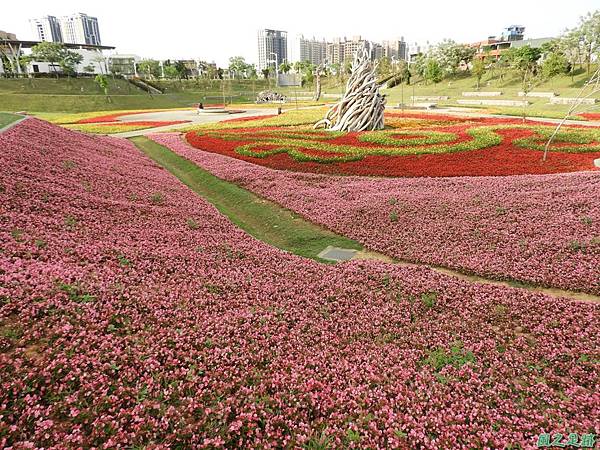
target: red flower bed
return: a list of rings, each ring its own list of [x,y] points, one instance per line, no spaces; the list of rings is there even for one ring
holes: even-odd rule
[[[251,137],[245,138],[240,136],[240,141],[219,139],[217,129],[210,135],[199,136],[195,131],[186,133],[186,139],[192,146],[207,151],[221,154],[272,168],[304,172],[351,175],[424,177],[542,174],[595,170],[594,160],[600,158],[600,152],[578,153],[558,152],[555,145],[555,151],[550,153],[546,162],[542,162],[542,152],[514,145],[513,140],[532,135],[532,130],[515,128],[497,130],[502,139],[501,144],[481,149],[455,152],[387,156],[379,155],[366,155],[357,161],[320,163],[312,161],[297,161],[284,152],[260,158],[241,154],[235,150],[242,145],[254,142]],[[472,139],[466,132],[473,127],[472,121],[479,126],[510,125],[523,125],[519,119],[463,118],[432,114],[418,114],[410,113],[400,114],[390,113],[391,117],[397,116],[415,119],[444,120],[455,120],[466,123],[456,125],[436,127],[435,131],[457,133],[457,138],[452,145]],[[328,154],[336,153],[335,145],[350,145],[354,147],[377,148],[381,145],[358,140],[359,133],[349,133],[343,136],[323,141],[333,146]],[[224,130],[228,133],[264,132],[280,128],[266,127],[248,129]],[[315,155],[315,149],[298,149],[306,155]],[[232,119],[232,121],[249,121],[255,118]]]
[[[577,114],[577,115],[585,118],[592,121],[600,120],[600,113],[579,113],[581,114]]]

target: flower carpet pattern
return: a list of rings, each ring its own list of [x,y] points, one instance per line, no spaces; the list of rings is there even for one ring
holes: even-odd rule
[[[533,176],[377,179],[362,177],[339,177],[274,170],[218,154],[200,151],[186,144],[178,133],[153,134],[151,138],[223,179],[234,182],[303,216],[330,229],[359,241],[369,248],[400,259],[443,266],[488,277],[517,280],[548,286],[600,294],[600,176],[593,172]]]
[[[556,137],[548,161],[542,162],[543,145],[555,126],[523,123],[514,119],[477,119],[431,114],[401,114],[387,113],[386,118],[387,130],[357,133],[333,133],[325,131],[314,131],[301,116],[299,120],[276,117],[225,123],[191,130],[186,135],[187,141],[196,148],[229,156],[273,168],[304,172],[355,175],[398,176],[470,176],[560,173],[595,169],[593,161],[600,157],[600,130],[596,128],[565,127]]]
[[[76,133],[31,118],[0,135],[0,221],[0,446],[16,448],[142,448],[294,448],[298,447],[467,449],[472,448],[534,448],[541,432],[599,432],[598,355],[600,328],[597,305],[565,302],[515,289],[476,285],[417,268],[403,268],[380,262],[351,262],[329,267],[276,250],[247,235],[126,141]]]

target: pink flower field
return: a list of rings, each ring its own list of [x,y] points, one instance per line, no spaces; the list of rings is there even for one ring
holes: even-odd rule
[[[498,177],[414,178],[381,179],[364,177],[338,177],[329,175],[307,174],[275,170],[210,152],[199,151],[185,143],[177,133],[152,135],[153,139],[220,177],[234,182],[303,215],[310,220],[359,241],[369,248],[403,260],[443,266],[478,275],[600,294],[600,176],[596,172]]]
[[[126,140],[80,134],[30,118],[0,135],[0,448],[390,448],[447,449],[535,448],[540,433],[598,433],[600,420],[598,305],[551,298],[517,289],[478,285],[427,270],[365,260],[327,266],[280,251],[250,237]],[[588,242],[598,226],[598,183],[593,174],[505,179],[387,180],[287,174],[186,150],[173,135],[156,138],[224,177],[243,184],[337,230],[341,230],[395,256],[436,261],[478,271],[597,291],[598,250]],[[575,237],[588,246],[582,252],[561,251]],[[398,222],[388,221],[392,210],[397,212]],[[440,198],[435,202],[424,199],[433,193]]]

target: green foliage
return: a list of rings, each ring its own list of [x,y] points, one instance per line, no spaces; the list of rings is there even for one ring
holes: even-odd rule
[[[481,88],[480,87],[480,83],[483,76],[486,72],[486,65],[483,59],[475,59],[472,64],[471,73],[476,77],[477,81],[477,89]]]
[[[291,66],[286,60],[279,65],[279,71],[284,74],[289,72],[291,70]]]
[[[476,358],[472,352],[464,349],[464,344],[460,341],[455,342],[448,351],[442,347],[436,348],[427,352],[427,356],[421,360],[421,364],[431,366],[435,372],[439,372],[447,366],[452,366],[456,368],[459,368],[466,364],[475,362]]]
[[[124,267],[127,267],[131,265],[131,262],[126,256],[122,254],[118,254],[117,257],[117,259],[120,265]]]
[[[88,293],[84,292],[79,284],[72,284],[59,282],[57,286],[59,290],[67,294],[68,298],[72,301],[79,303],[90,303],[95,301],[96,297]]]
[[[424,72],[424,76],[425,80],[431,82],[435,83],[439,83],[443,78],[443,74],[442,69],[438,61],[430,57],[426,62]]]
[[[444,40],[434,48],[431,58],[436,60],[442,72],[451,75],[455,75],[458,70],[461,66],[467,66],[472,60],[476,51],[476,48],[463,44],[458,44],[452,40]]]
[[[528,45],[517,48],[511,48],[507,50],[504,56],[512,68],[518,72],[523,82],[529,77],[527,76],[536,75],[537,71],[537,63],[542,54],[542,50],[539,48],[534,48]]]
[[[426,307],[430,309],[434,307],[436,305],[437,301],[437,293],[432,291],[433,292],[430,292],[422,293],[420,297],[422,304]]]
[[[102,90],[107,98],[108,96],[108,78],[103,74],[99,74],[95,76],[94,81]]]
[[[542,64],[542,75],[547,79],[555,78],[554,77],[561,74],[568,73],[569,69],[569,63],[564,53],[558,50],[551,50],[547,55]]]
[[[198,229],[199,228],[199,224],[192,218],[188,218],[186,221],[187,226],[191,229],[194,230]]]
[[[147,59],[140,61],[137,65],[138,73],[139,73],[149,78],[157,78],[161,76],[160,64],[159,61],[151,59]]]
[[[245,61],[244,57],[241,56],[229,57],[229,67],[228,69],[235,79],[246,78],[250,78],[251,69],[253,66]]]
[[[578,47],[577,53],[582,57],[587,66],[587,73],[590,74],[591,62],[600,55],[600,10],[597,10],[592,13],[589,13],[585,16],[581,17],[578,27],[571,31],[573,35],[575,43]]]
[[[165,78],[169,79],[173,79],[180,78],[180,73],[174,65],[165,65],[163,68]]]
[[[63,72],[70,75],[76,73],[76,66],[82,62],[83,56],[66,48],[62,43],[48,42],[41,42],[32,47],[31,59],[34,60],[47,62],[51,64],[54,71],[55,71],[54,65],[58,64],[61,68]]]
[[[150,199],[152,203],[159,204],[163,203],[164,199],[164,197],[162,193],[154,193],[153,195],[152,193],[151,199]]]
[[[393,71],[392,65],[389,57],[381,57],[377,62],[377,75],[380,77],[384,77],[391,74]]]

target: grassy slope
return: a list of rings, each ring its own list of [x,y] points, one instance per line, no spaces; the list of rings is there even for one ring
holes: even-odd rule
[[[13,114],[0,112],[0,129],[21,118],[21,116],[15,115]]]
[[[267,84],[262,80],[224,81],[224,88],[219,80],[166,81],[157,83],[165,89],[165,95],[151,95],[120,79],[109,79],[109,92],[112,102],[108,101],[91,78],[67,79],[39,78],[41,79],[0,79],[0,107],[4,110],[25,110],[29,112],[74,112],[152,109],[189,107],[201,101],[208,103],[223,103],[223,91],[226,103],[245,103],[254,101],[257,92],[266,88]]]
[[[402,102],[402,91],[404,91],[404,104],[410,104],[412,95],[421,96],[433,95],[432,96],[446,95],[451,97],[448,101],[436,102],[440,105],[457,105],[456,100],[462,98],[462,92],[469,91],[476,91],[477,83],[475,77],[470,76],[451,79],[447,79],[437,84],[427,84],[417,81],[414,86],[398,86],[383,91],[388,97],[388,105],[395,105]],[[558,76],[549,80],[536,80],[532,86],[530,91],[547,92],[554,92],[563,97],[575,97],[588,79],[586,71],[579,71],[573,80],[568,76]],[[481,82],[481,91],[503,91],[503,96],[489,98],[508,100],[524,100],[516,94],[523,89],[519,77],[513,73],[507,73],[501,81],[499,75],[488,72],[484,76]],[[532,104],[526,108],[529,114],[561,117],[569,110],[569,105],[549,105],[546,98],[527,98]],[[518,107],[486,107],[490,112],[522,114],[522,109]],[[592,110],[598,112],[600,108],[598,106]],[[596,98],[600,98],[600,94],[596,94]]]
[[[110,80],[109,92],[113,101],[109,104],[92,79],[77,79],[0,79],[0,108],[9,111],[26,110],[32,112],[72,112],[149,109],[188,107],[200,101],[207,103],[221,103],[225,93],[225,102],[241,103],[252,102],[257,92],[269,88],[266,80],[205,80],[157,81],[165,90],[165,94],[151,96],[123,80]],[[404,100],[404,104],[410,104],[410,95],[447,95],[451,97],[448,102],[439,102],[440,105],[456,105],[456,100],[462,97],[462,92],[476,90],[476,79],[470,76],[444,80],[437,84],[426,84],[413,77],[414,84],[410,86],[405,85],[383,90],[388,97],[388,105],[396,105]],[[575,97],[589,76],[581,69],[572,81],[570,76],[561,76],[545,81],[535,80],[532,91],[553,91],[564,97]],[[496,74],[489,72],[484,75],[481,84],[481,91],[501,91],[505,94],[496,99],[522,99],[516,94],[523,89],[517,74],[509,72],[502,79]],[[567,111],[568,106],[547,104],[548,99],[530,98],[529,114],[560,117]],[[323,78],[323,94],[341,93],[346,82],[333,78]],[[310,96],[313,91],[313,86],[277,88],[271,84],[271,88],[290,96]],[[489,112],[521,114],[521,109],[512,107],[487,107]],[[326,97],[322,100],[333,101]],[[289,106],[295,106],[293,101]],[[600,105],[595,110],[600,111]]]
[[[160,165],[168,170],[185,184],[212,204],[235,224],[256,238],[276,247],[304,257],[319,259],[316,255],[329,245],[346,248],[362,249],[362,245],[352,240],[337,235],[305,220],[297,215],[238,186],[220,179],[162,146],[144,137],[130,138],[142,151]]]

